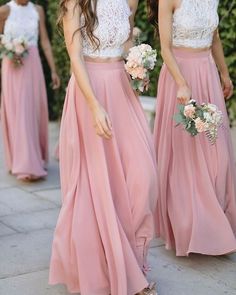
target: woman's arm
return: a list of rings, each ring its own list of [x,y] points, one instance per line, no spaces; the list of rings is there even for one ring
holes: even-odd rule
[[[102,136],[108,139],[112,136],[111,129],[111,124],[108,116],[98,101],[94,92],[91,85],[87,71],[85,65],[82,52],[82,39],[80,31],[77,30],[80,26],[80,7],[76,6],[77,0],[69,0],[67,3],[67,12],[63,20],[63,24],[65,40],[67,48],[71,63],[72,72],[74,73],[77,83],[85,98],[89,108],[92,114],[94,122],[94,126],[98,135]]]
[[[178,87],[177,95],[177,99],[182,103],[186,103],[191,97],[191,91],[188,86],[186,81],[181,72],[172,51],[172,24],[173,12],[176,7],[176,4],[174,0],[159,0],[159,29],[161,48],[161,54],[165,62]]]
[[[41,6],[37,5],[36,7],[40,17],[39,25],[40,33],[40,40],[41,46],[43,50],[51,70],[51,76],[53,85],[53,89],[58,89],[60,86],[60,79],[57,73],[51,46],[48,35],[45,23],[45,14],[43,9]]]
[[[225,61],[224,55],[223,48],[219,34],[218,30],[216,30],[214,36],[212,46],[212,54],[216,64],[220,73],[222,84],[223,92],[225,99],[229,99],[232,96],[233,92],[233,84],[230,78],[228,69],[227,65]]]
[[[134,24],[134,20],[138,5],[139,1],[140,0],[129,0],[128,3],[132,14],[131,14],[129,19],[130,23],[130,32],[129,39],[126,41],[125,46],[125,54],[127,54],[130,48],[134,46],[133,34]]]
[[[5,22],[8,16],[9,16],[10,10],[9,6],[8,5],[4,5],[0,7],[0,34],[2,34],[4,29]]]

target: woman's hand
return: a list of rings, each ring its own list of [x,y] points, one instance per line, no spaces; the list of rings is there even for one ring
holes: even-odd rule
[[[97,135],[98,135],[106,139],[110,139],[112,136],[112,125],[108,115],[104,109],[101,105],[97,105],[96,107],[92,109],[92,114],[94,123],[94,127],[96,131]]]
[[[52,88],[55,90],[59,88],[61,84],[60,78],[56,72],[52,72],[51,76],[52,82]]]
[[[186,85],[182,85],[184,86],[179,86],[177,93],[177,98],[179,103],[184,105],[188,103],[188,102],[191,98],[192,93],[191,92],[190,88]]]
[[[227,76],[221,75],[221,79],[223,94],[225,99],[228,100],[233,94],[233,89],[234,89],[232,81],[228,75]]]

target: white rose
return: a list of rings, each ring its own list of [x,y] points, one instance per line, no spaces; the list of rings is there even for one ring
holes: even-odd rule
[[[1,43],[4,45],[9,43],[10,42],[10,38],[9,37],[5,35],[1,35]]]
[[[204,112],[203,117],[204,115],[204,119],[208,122],[211,122],[212,121],[212,117],[211,114],[207,113],[209,112]]]
[[[14,47],[12,43],[13,42],[8,41],[10,42],[8,42],[4,44],[5,48],[9,51],[12,51]]]
[[[210,111],[212,112],[216,112],[217,110],[217,106],[213,104],[210,104],[210,102],[207,106]]]

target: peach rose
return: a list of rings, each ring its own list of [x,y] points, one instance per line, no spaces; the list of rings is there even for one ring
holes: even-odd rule
[[[18,55],[20,55],[24,53],[25,49],[23,46],[24,45],[18,44],[16,44],[15,47],[15,53]]]
[[[146,76],[147,70],[145,68],[141,67],[137,67],[133,69],[129,72],[134,79],[138,78],[139,79],[143,80]]]
[[[184,115],[188,118],[194,118],[195,112],[195,108],[191,103],[190,105],[186,105],[184,109]]]
[[[199,118],[198,118],[194,121],[195,123],[195,125],[198,132],[201,133],[205,131],[206,131],[206,124]]]

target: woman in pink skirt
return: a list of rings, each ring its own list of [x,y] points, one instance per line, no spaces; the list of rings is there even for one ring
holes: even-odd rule
[[[46,165],[48,158],[48,115],[46,91],[44,78],[38,50],[38,36],[40,32],[41,44],[50,67],[54,90],[59,87],[60,81],[56,71],[51,48],[45,25],[45,16],[42,7],[34,4],[27,0],[12,0],[0,8],[0,30],[4,35],[6,39],[13,39],[22,38],[26,41],[29,48],[29,53],[23,60],[23,65],[16,67],[8,57],[4,57],[2,64],[2,86],[1,109],[1,120],[7,167],[9,171],[19,179],[24,180],[33,180],[41,178],[47,175],[46,169]]]
[[[156,215],[158,234],[165,240],[167,249],[174,248],[178,256],[185,256],[192,252],[210,255],[222,255],[236,250],[236,206],[235,165],[228,121],[224,98],[227,99],[232,95],[233,87],[225,61],[221,42],[217,31],[218,21],[218,0],[159,0],[159,30],[161,45],[161,51],[164,61],[159,80],[157,102],[155,129],[155,140],[158,168],[159,196]],[[205,134],[192,137],[180,127],[175,127],[173,116],[177,111],[177,103],[186,103],[191,97],[199,103],[207,102],[217,105],[224,115],[224,128],[220,128],[217,141],[215,145],[210,144]],[[157,24],[157,0],[149,1],[151,23]],[[218,75],[217,67],[220,73],[221,82]]]
[[[147,251],[154,232],[153,210],[156,205],[156,163],[153,143],[147,122],[139,101],[132,89],[122,61],[123,49],[127,40],[132,38],[131,30],[138,0],[101,0],[95,1],[79,0],[61,0],[60,5],[60,19],[63,23],[65,39],[72,66],[72,76],[68,86],[61,124],[60,145],[60,165],[63,202],[53,241],[49,284],[65,283],[70,292],[85,295],[116,295],[157,294],[153,286],[149,285],[145,276]]]

